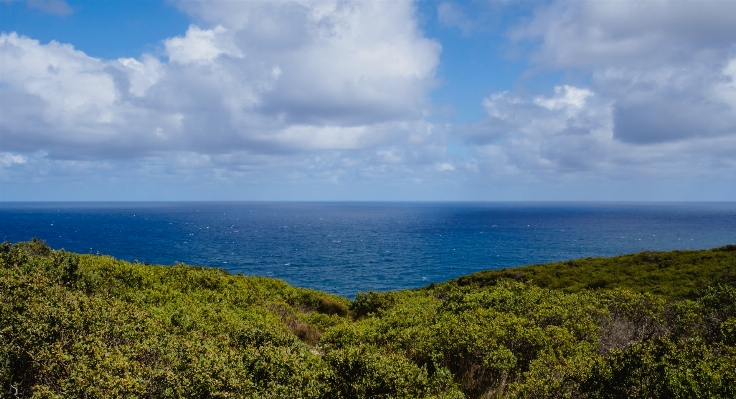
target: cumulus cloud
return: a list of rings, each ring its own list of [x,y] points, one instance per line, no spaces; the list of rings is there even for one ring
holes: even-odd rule
[[[5,183],[50,179],[65,173],[97,177],[97,181],[227,181],[307,187],[311,184],[352,185],[349,195],[371,195],[385,183],[414,196],[413,187],[429,184],[467,187],[522,186],[532,188],[544,184],[635,178],[679,178],[732,175],[736,166],[736,25],[731,22],[736,2],[644,1],[589,2],[553,1],[536,6],[536,11],[509,32],[513,52],[526,51],[531,68],[524,76],[551,71],[564,78],[550,83],[550,87],[489,93],[482,102],[487,117],[478,123],[456,126],[436,122],[429,94],[436,86],[441,44],[424,36],[412,1],[296,0],[292,1],[182,1],[174,4],[197,21],[175,37],[162,38],[160,53],[117,59],[93,58],[69,44],[39,41],[10,32],[0,34],[0,56],[4,61],[0,77],[0,178]],[[482,27],[461,11],[467,6],[443,1],[436,10],[441,25],[458,27],[466,33]],[[524,77],[514,87],[523,87]]]
[[[512,30],[512,39],[538,43],[530,57],[538,66],[554,69],[577,69],[591,74],[591,88],[601,96],[613,101],[614,134],[616,139],[629,143],[647,144],[736,134],[736,116],[733,67],[736,56],[733,45],[736,40],[736,26],[730,17],[736,13],[736,2],[653,1],[585,2],[559,1],[538,9],[531,21]]]
[[[537,70],[572,71],[589,76],[585,84],[557,86],[552,93],[546,95],[505,92],[492,94],[482,102],[489,116],[484,122],[458,129],[466,140],[478,145],[476,155],[489,170],[499,173],[557,173],[557,178],[588,172],[602,176],[641,176],[649,173],[674,176],[703,175],[733,168],[736,145],[736,59],[736,27],[729,16],[736,14],[736,2],[629,1],[609,2],[578,2],[558,1],[538,8],[531,19],[511,30],[511,38],[531,45],[530,59]]]
[[[114,82],[111,76],[104,71],[105,63],[74,50],[72,46],[52,42],[42,47],[37,41],[12,33],[0,35],[0,51],[3,57],[2,86],[0,97],[4,110],[0,116],[3,129],[3,147],[10,150],[33,151],[48,143],[52,145],[76,144],[102,140],[114,134],[109,128],[118,116]]]
[[[685,178],[725,173],[736,168],[736,134],[732,133],[691,135],[689,128],[702,133],[710,126],[722,127],[727,125],[728,121],[718,121],[706,124],[677,125],[695,117],[692,113],[678,114],[660,119],[667,108],[661,105],[657,109],[660,114],[646,115],[651,109],[634,110],[645,121],[621,113],[621,106],[617,100],[586,88],[564,85],[556,87],[549,95],[521,95],[508,92],[496,93],[486,98],[483,103],[488,115],[483,122],[458,128],[457,133],[475,145],[474,155],[479,169],[488,174],[500,176],[534,176],[538,179],[547,176],[559,182],[577,176],[594,176],[599,179],[617,178],[636,179],[668,176]],[[673,129],[681,129],[689,134],[678,137]],[[630,125],[638,129],[648,128],[652,130],[626,130]],[[658,138],[647,142],[641,138]],[[622,137],[622,132],[632,135]]]
[[[611,121],[610,104],[587,89],[565,85],[556,87],[553,94],[533,96],[529,98],[507,92],[497,93],[485,99],[483,104],[489,116],[485,121],[460,130],[463,137],[479,146],[478,153],[481,159],[496,158],[490,161],[501,173],[514,173],[521,171],[571,172],[590,169],[595,163],[606,162],[606,147],[599,144],[611,140]]]
[[[594,83],[599,91],[616,100],[614,120],[615,126],[615,136],[622,141],[634,143],[652,143],[682,140],[699,137],[711,137],[736,134],[736,108],[732,98],[736,93],[734,85],[734,76],[730,66],[734,64],[735,59],[725,59],[714,65],[696,63],[682,67],[670,66],[644,71],[633,70],[621,71],[601,71],[594,76]]]
[[[736,13],[736,3],[731,1],[715,1],[711,2],[664,0],[660,1],[638,1],[634,0],[601,2],[560,0],[539,8],[529,22],[513,29],[511,33],[512,40],[535,40],[540,44],[532,60],[544,65],[566,68],[601,68],[660,67],[664,64],[679,63],[689,64],[697,60],[704,61],[717,59],[722,51],[732,46],[736,31],[732,16]]]
[[[232,35],[228,34],[228,30],[219,25],[212,29],[201,29],[195,25],[191,25],[183,37],[177,37],[166,39],[164,42],[168,56],[170,61],[178,64],[185,65],[196,63],[201,63],[205,64],[210,63],[216,58],[221,55],[228,55],[237,58],[243,58],[243,54],[237,46],[232,42]]]
[[[427,107],[427,93],[433,86],[441,48],[439,44],[423,37],[418,29],[412,2],[372,2],[315,1],[311,2],[220,2],[215,6],[207,2],[181,2],[182,9],[211,23],[217,23],[230,31],[234,42],[246,57],[234,66],[241,75],[260,76],[254,89],[261,90],[256,107],[259,115],[277,119],[287,124],[317,126],[356,126],[382,122],[421,119]],[[320,131],[319,135],[325,136],[326,131]]]
[[[139,60],[130,59],[104,60],[90,57],[68,45],[52,41],[44,46],[35,40],[12,33],[0,35],[0,50],[3,58],[2,85],[0,89],[0,101],[4,105],[0,119],[4,150],[29,152],[44,150],[52,157],[72,159],[97,159],[137,157],[158,151],[185,149],[192,144],[183,125],[184,111],[166,102],[166,95],[161,96],[157,90],[171,74],[170,68],[151,56],[144,56]]]
[[[307,151],[334,150],[359,150],[379,147],[416,134],[413,130],[427,113],[429,90],[434,86],[441,45],[424,37],[418,27],[412,2],[283,1],[277,2],[181,2],[180,7],[203,23],[191,26],[184,34],[164,40],[164,60],[145,54],[140,57],[111,60],[92,58],[70,45],[52,41],[48,45],[12,32],[0,34],[0,50],[3,60],[0,95],[4,110],[1,116],[4,150],[20,152],[46,151],[51,157],[70,159],[142,158],[175,151],[214,155],[243,151],[253,154],[295,154]]]

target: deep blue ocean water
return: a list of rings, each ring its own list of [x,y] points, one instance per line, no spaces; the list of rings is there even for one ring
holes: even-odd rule
[[[736,243],[736,203],[362,203],[190,203],[0,203],[0,240],[15,242],[36,237],[43,239],[53,248],[83,253],[101,253],[125,260],[170,265],[176,262],[222,268],[234,273],[278,277],[296,286],[310,287],[352,297],[359,291],[413,288],[483,270],[587,257],[610,256],[647,250],[704,249]]]

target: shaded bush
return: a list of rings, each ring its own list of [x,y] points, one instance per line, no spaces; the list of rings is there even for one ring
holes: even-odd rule
[[[360,318],[371,314],[375,314],[383,310],[386,310],[392,307],[396,302],[396,298],[394,294],[390,292],[377,292],[371,291],[366,293],[360,292],[356,295],[355,300],[351,303],[350,308],[356,318]]]
[[[734,251],[736,251],[736,245],[732,244],[730,244],[725,246],[712,249],[712,251],[733,252]]]
[[[337,315],[343,317],[348,315],[349,311],[348,306],[331,298],[327,297],[323,297],[319,299],[319,303],[316,310],[321,313],[329,315]]]
[[[420,398],[441,396],[447,398],[462,398],[462,394],[453,389],[453,384],[446,379],[437,378],[431,379],[425,370],[399,355],[393,354],[384,355],[376,348],[369,346],[361,345],[348,347],[331,351],[325,355],[325,362],[329,365],[330,371],[327,376],[327,384],[330,388],[328,396],[338,398]]]

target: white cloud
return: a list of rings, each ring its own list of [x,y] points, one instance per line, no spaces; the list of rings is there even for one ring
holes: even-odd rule
[[[733,45],[736,41],[736,26],[730,17],[736,13],[736,2],[649,1],[581,2],[557,1],[539,7],[531,19],[511,30],[512,39],[532,44],[530,56],[536,70],[574,71],[588,76],[586,85],[558,85],[550,95],[518,94],[511,92],[493,93],[482,102],[489,116],[484,122],[459,129],[463,137],[479,146],[476,153],[480,168],[490,173],[548,176],[560,181],[576,176],[596,176],[601,179],[626,176],[633,179],[669,176],[706,176],[734,171],[736,142],[736,56]]]
[[[191,25],[184,35],[163,40],[168,63],[146,54],[137,59],[104,60],[90,57],[68,44],[44,43],[12,33],[0,35],[0,50],[3,60],[1,97],[7,111],[2,114],[4,149],[29,152],[45,149],[51,157],[78,158],[142,157],[169,151],[186,151],[204,154],[219,154],[237,151],[268,154],[328,150],[355,150],[380,146],[414,133],[411,128],[426,115],[429,90],[433,87],[441,48],[437,42],[424,38],[417,24],[412,2],[283,1],[279,2],[182,2],[180,7],[213,27]]]
[[[57,142],[74,143],[99,140],[113,134],[108,127],[118,118],[114,79],[104,71],[106,65],[103,61],[89,57],[70,46],[53,42],[41,46],[38,41],[12,33],[0,35],[0,50],[3,60],[2,78],[3,87],[0,91],[4,111],[0,117],[3,128],[4,147],[8,149],[35,150],[45,142],[52,143]]]
[[[241,77],[265,72],[276,79],[262,83],[269,88],[259,96],[258,110],[266,115],[281,118],[285,123],[317,125],[366,125],[376,121],[420,119],[427,106],[427,92],[433,86],[441,48],[438,43],[424,38],[418,28],[413,4],[407,1],[387,2],[366,1],[228,2],[209,3],[196,1],[179,3],[184,10],[211,23],[220,24],[233,33],[234,41],[246,57],[239,65]]]
[[[589,90],[566,85],[556,87],[553,94],[524,97],[506,92],[492,95],[483,101],[488,114],[488,120],[461,130],[464,137],[480,146],[478,157],[493,163],[495,170],[515,173],[520,170],[543,172],[572,172],[591,169],[594,165],[607,162],[606,155],[612,137],[611,128],[611,104],[598,98]]]
[[[0,163],[6,166],[10,166],[14,164],[25,164],[27,161],[27,157],[6,152],[2,152],[4,153],[0,153]]]
[[[686,1],[668,0],[646,1],[627,0],[621,1],[571,1],[561,0],[539,7],[530,21],[512,30],[511,35],[513,39],[538,41],[540,45],[533,58],[539,64],[556,67],[589,68],[603,68],[660,67],[664,64],[677,63],[689,64],[694,60],[710,60],[724,49],[731,47],[736,33],[733,17],[736,13],[736,1]]]
[[[143,97],[149,88],[159,81],[164,76],[165,70],[165,66],[156,58],[150,55],[146,54],[142,56],[140,61],[133,58],[121,58],[117,60],[120,64],[118,68],[124,70],[126,76],[122,79],[127,79],[127,82],[122,83],[121,86],[128,86],[127,92],[137,97]],[[123,90],[122,95],[128,94]]]
[[[537,97],[534,99],[534,103],[549,110],[566,110],[568,114],[572,115],[584,108],[587,98],[594,94],[589,90],[574,87],[567,85],[554,87],[555,96],[551,97]]]
[[[227,55],[238,58],[243,58],[243,55],[239,48],[232,42],[232,37],[226,29],[219,25],[212,29],[204,30],[192,24],[187,31],[184,37],[176,37],[165,40],[164,43],[169,59],[173,62],[185,65],[193,63],[210,63],[217,57],[221,55]]]
[[[381,150],[377,151],[377,155],[381,158],[383,162],[393,164],[398,164],[404,162],[404,151],[400,148],[393,147],[387,150]]]
[[[522,96],[506,92],[493,94],[483,101],[489,117],[485,121],[458,129],[458,133],[476,146],[475,156],[481,170],[489,174],[511,176],[521,174],[560,182],[572,177],[593,176],[603,180],[614,178],[641,179],[656,179],[664,177],[701,178],[708,175],[728,173],[736,170],[736,134],[732,116],[723,114],[724,120],[709,123],[701,122],[696,126],[684,124],[700,116],[682,109],[663,118],[661,113],[679,105],[670,99],[664,100],[654,109],[644,107],[638,115],[654,114],[644,121],[635,119],[631,114],[621,115],[621,100],[585,89],[566,85],[556,87],[552,95]],[[637,135],[631,126],[641,129],[647,122],[660,124]],[[726,130],[721,134],[706,134],[708,127],[723,126]],[[687,132],[691,129],[702,134],[676,134],[678,128]]]
[[[182,2],[178,4],[198,22],[179,35],[162,40],[162,59],[152,54],[109,60],[91,57],[69,45],[53,41],[47,44],[13,33],[0,34],[0,55],[4,61],[0,77],[2,151],[27,158],[25,165],[3,168],[4,186],[23,181],[52,181],[65,173],[104,185],[112,181],[193,181],[207,179],[278,185],[310,181],[344,186],[363,179],[424,179],[439,172],[434,167],[452,161],[444,149],[445,131],[424,120],[430,109],[429,92],[437,84],[436,72],[442,47],[436,41],[425,38],[417,22],[415,6],[411,1],[316,1],[262,2]]]
[[[442,172],[447,171],[453,171],[455,170],[455,166],[453,164],[445,162],[446,163],[442,163],[435,165],[435,169],[438,171]]]
[[[297,0],[268,2],[183,1],[176,4],[197,22],[179,35],[162,40],[162,54],[110,60],[91,57],[68,44],[41,42],[12,33],[0,34],[0,94],[1,162],[4,188],[12,182],[42,181],[68,174],[104,181],[208,181],[248,183],[248,187],[335,184],[351,196],[372,195],[390,181],[394,190],[416,195],[415,186],[525,186],[531,194],[537,186],[598,181],[601,188],[610,179],[700,178],[732,175],[736,168],[736,34],[733,2],[646,1],[588,2],[555,1],[540,5],[532,16],[511,31],[512,42],[527,50],[532,67],[524,76],[550,71],[561,78],[545,91],[514,91],[491,93],[481,101],[488,115],[484,121],[462,127],[428,122],[433,110],[429,94],[436,85],[441,44],[424,36],[416,15],[415,4],[408,1]],[[467,31],[483,28],[462,14],[463,4],[445,2],[437,8],[440,23]]]
[[[643,144],[736,134],[736,89],[733,71],[736,58],[733,45],[736,40],[736,26],[731,19],[736,13],[736,2],[667,1],[574,2],[558,1],[539,8],[530,21],[512,30],[514,40],[528,40],[536,44],[531,56],[539,67],[558,69],[572,68],[591,74],[590,89],[614,103],[614,136],[623,142]]]

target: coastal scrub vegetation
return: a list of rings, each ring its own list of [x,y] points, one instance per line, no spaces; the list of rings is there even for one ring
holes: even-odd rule
[[[621,288],[636,292],[656,294],[668,299],[698,298],[707,287],[722,284],[736,286],[736,268],[733,263],[736,256],[736,245],[729,245],[712,250],[657,252],[650,251],[608,258],[589,258],[499,270],[490,270],[463,276],[451,282],[461,286],[481,287],[495,284],[500,278],[526,282],[544,288],[558,289],[568,292],[578,292],[585,289],[612,288]]]
[[[590,259],[479,273],[416,290],[359,293],[353,300],[314,290],[293,287],[277,279],[229,274],[219,269],[188,266],[152,266],[118,260],[108,256],[83,255],[54,250],[35,239],[29,242],[0,244],[0,388],[4,397],[31,398],[183,397],[214,398],[687,398],[695,397],[736,398],[736,245],[705,251],[648,252],[605,259]]]

